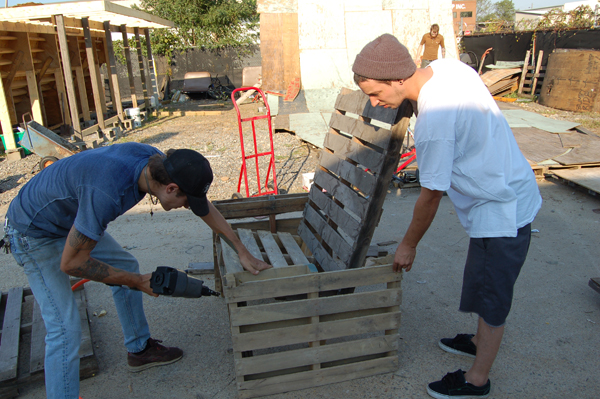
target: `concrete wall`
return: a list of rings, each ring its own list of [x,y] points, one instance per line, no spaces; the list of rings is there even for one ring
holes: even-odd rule
[[[351,68],[356,56],[367,43],[384,33],[392,33],[409,49],[414,58],[423,34],[429,32],[431,24],[436,23],[440,26],[440,32],[445,38],[447,57],[458,58],[452,18],[451,0],[330,0],[326,2],[321,0],[259,0],[258,9],[259,13],[298,12],[298,23],[301,79],[309,111],[314,112],[330,110],[340,89],[344,87],[355,88]]]

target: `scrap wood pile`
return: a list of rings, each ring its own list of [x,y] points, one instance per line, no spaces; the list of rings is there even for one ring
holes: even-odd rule
[[[500,97],[509,94],[518,90],[519,86],[519,78],[522,72],[522,68],[511,68],[509,69],[497,69],[489,71],[482,75],[481,78],[491,94]]]

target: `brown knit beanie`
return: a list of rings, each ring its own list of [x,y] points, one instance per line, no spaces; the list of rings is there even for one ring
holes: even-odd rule
[[[384,34],[365,46],[357,56],[353,65],[352,70],[356,74],[370,79],[385,80],[398,80],[408,78],[414,74],[416,70],[416,65],[405,46],[400,43],[397,38],[390,34]]]

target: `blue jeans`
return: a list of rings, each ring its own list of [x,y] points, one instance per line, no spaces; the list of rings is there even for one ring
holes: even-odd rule
[[[17,263],[23,267],[36,300],[40,306],[46,329],[45,378],[47,399],[77,399],[79,395],[79,350],[81,338],[81,322],[77,306],[69,280],[69,276],[60,270],[61,257],[67,238],[36,238],[25,236],[12,228],[9,223],[6,230],[10,241],[12,253]],[[124,335],[124,342],[128,352],[138,352],[144,349],[150,334],[142,303],[142,292],[119,287],[111,287],[116,307]],[[119,245],[109,234],[105,233],[92,252],[91,256],[114,267],[139,274],[139,265],[136,259]]]

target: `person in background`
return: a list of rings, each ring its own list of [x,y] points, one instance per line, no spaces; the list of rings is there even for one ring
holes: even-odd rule
[[[441,50],[442,58],[445,58],[445,49],[444,38],[439,32],[439,24],[433,24],[430,29],[430,32],[424,35],[423,36],[417,51],[415,63],[421,67],[419,68],[425,68],[433,61],[438,60],[438,50],[441,45]],[[420,52],[424,49],[423,53]]]

